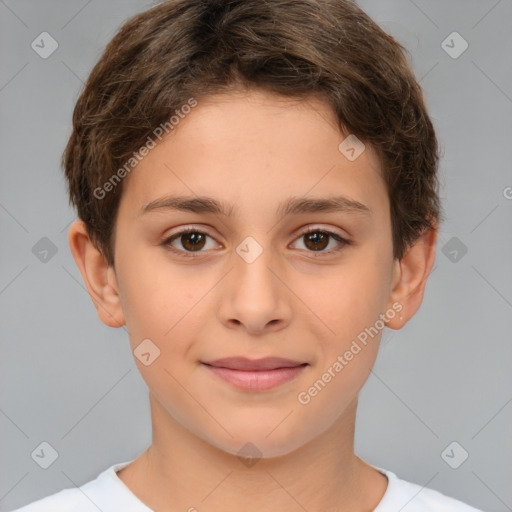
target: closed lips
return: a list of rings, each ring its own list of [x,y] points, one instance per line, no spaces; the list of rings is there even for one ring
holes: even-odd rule
[[[235,370],[246,371],[267,371],[282,368],[289,368],[307,365],[307,363],[274,357],[264,358],[256,360],[252,360],[240,357],[235,357],[231,358],[224,358],[202,363],[210,366]]]
[[[296,378],[308,364],[297,361],[281,358],[271,357],[254,360],[239,357],[219,359],[212,361],[204,362],[203,365],[218,378],[232,386],[246,391],[257,392],[269,390],[280,386]]]

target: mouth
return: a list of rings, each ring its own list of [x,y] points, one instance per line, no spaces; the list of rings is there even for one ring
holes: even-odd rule
[[[201,364],[208,370],[224,381],[238,388],[249,390],[260,391],[272,389],[292,380],[299,376],[308,364],[283,358],[271,357],[254,360],[241,357],[233,357],[204,362]]]

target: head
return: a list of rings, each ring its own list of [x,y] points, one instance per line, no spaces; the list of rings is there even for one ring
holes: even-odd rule
[[[418,310],[434,260],[436,235],[441,214],[437,190],[438,149],[434,129],[426,111],[421,90],[407,64],[404,48],[375,24],[353,1],[343,0],[315,1],[177,0],[165,2],[125,22],[92,71],[74,110],[72,134],[62,158],[71,198],[80,219],[70,228],[70,246],[101,320],[112,327],[127,326],[132,350],[150,352],[150,365],[135,359],[157,405],[172,421],[213,446],[232,454],[250,441],[267,457],[286,454],[353,418],[358,395],[375,360],[383,326],[398,330]],[[227,383],[205,363],[235,355],[248,358],[279,357],[301,363],[301,370],[282,385],[254,392]]]

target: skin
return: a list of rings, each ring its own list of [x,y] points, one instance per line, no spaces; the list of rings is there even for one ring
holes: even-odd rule
[[[235,511],[314,510],[363,512],[375,509],[385,492],[388,479],[354,454],[354,430],[358,393],[368,377],[377,355],[382,329],[306,406],[298,402],[298,394],[309,389],[361,333],[398,302],[403,309],[384,323],[390,329],[400,329],[418,310],[434,260],[437,229],[425,232],[399,262],[393,258],[389,202],[378,159],[370,145],[355,161],[349,161],[337,148],[346,135],[337,130],[334,114],[321,99],[314,97],[299,102],[252,89],[203,99],[138,165],[126,179],[116,223],[115,270],[89,240],[83,223],[77,220],[69,230],[70,247],[101,320],[111,327],[127,326],[132,350],[149,337],[161,353],[148,367],[134,359],[149,389],[153,429],[152,445],[117,475],[143,503],[157,511]],[[309,363],[295,379],[268,391],[241,391],[204,368],[199,362],[229,356],[261,357],[277,356]],[[277,205],[292,196],[323,198],[339,194],[367,205],[372,214],[341,212],[304,213],[279,219],[276,214]],[[212,197],[237,209],[232,216],[161,209],[140,215],[143,205],[168,194]],[[189,237],[177,237],[171,244],[180,254],[168,250],[163,242],[180,229],[191,225],[209,236],[195,258],[183,256],[191,246]],[[333,232],[352,242],[343,246],[332,238],[317,252],[301,231],[310,227]],[[254,238],[264,251],[249,264],[235,250],[248,235]],[[236,453],[249,441],[262,453],[252,466],[243,464]]]

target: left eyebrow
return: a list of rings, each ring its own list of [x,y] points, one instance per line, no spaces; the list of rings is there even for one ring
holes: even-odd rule
[[[327,212],[343,212],[353,214],[371,215],[372,213],[370,208],[362,203],[344,196],[335,196],[324,198],[311,198],[291,197],[279,204],[275,214],[279,220],[287,216],[298,215],[308,213]],[[236,213],[236,209],[233,205],[229,205],[210,197],[202,196],[166,196],[154,200],[144,205],[139,212],[138,217],[149,212],[161,210],[169,210],[186,211],[194,213],[209,213],[229,217]]]

